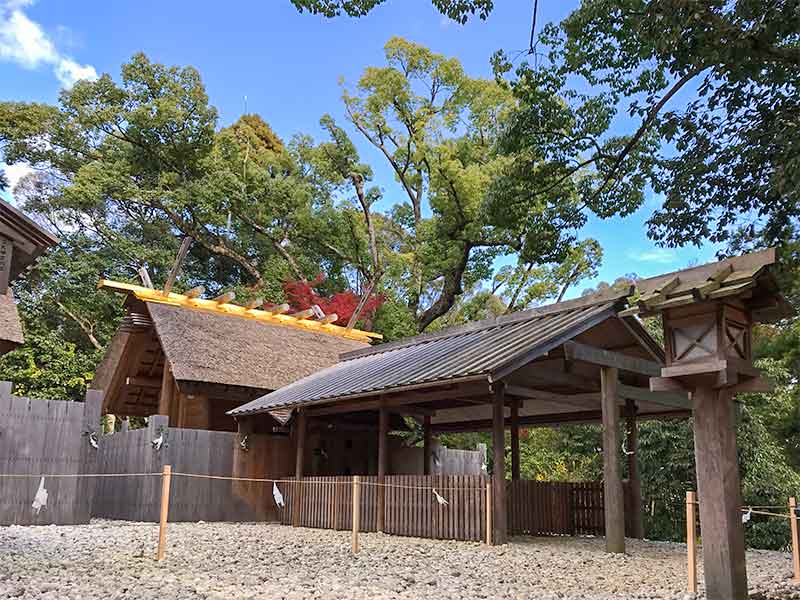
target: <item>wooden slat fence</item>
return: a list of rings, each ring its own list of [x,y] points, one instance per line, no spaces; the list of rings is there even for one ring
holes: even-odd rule
[[[551,482],[527,480],[515,480],[507,482],[508,488],[507,500],[509,520],[509,534],[516,535],[549,536],[554,535],[592,535],[601,536],[605,534],[603,482]]]
[[[386,505],[385,532],[396,535],[471,541],[479,541],[485,538],[485,491],[487,479],[482,476],[467,475],[459,476],[435,476],[399,475],[386,477]],[[288,525],[295,524],[306,527],[333,529],[350,529],[352,525],[352,477],[307,477],[298,482],[279,484],[287,506],[281,511],[281,522]],[[377,476],[361,476],[361,531],[370,532],[377,531]],[[439,505],[431,489],[436,489],[449,504]],[[295,506],[295,496],[301,490],[299,506]]]
[[[153,416],[146,428],[103,436],[100,440],[100,473],[160,473],[164,464],[172,465],[172,472],[227,477],[234,475],[234,464],[240,452],[238,433],[190,429],[168,428],[164,417]],[[223,479],[211,479],[173,475],[171,482],[169,521],[236,521],[277,520],[270,484],[266,482],[235,482]],[[116,477],[99,479],[91,513],[96,517],[136,521],[157,522],[159,517],[161,486],[161,477]],[[257,472],[239,472],[237,476],[265,478],[269,475],[259,471],[264,465],[256,462]],[[165,440],[160,450],[155,449],[151,442],[163,432]],[[261,449],[260,436],[249,435],[251,446]],[[255,451],[251,449],[245,456],[257,459]]]
[[[46,506],[37,513],[32,509],[32,503],[40,482],[38,475],[78,475],[94,472],[97,450],[90,445],[88,433],[97,432],[100,424],[101,393],[89,391],[84,402],[52,401],[11,396],[11,383],[0,381],[0,474],[33,474],[32,478],[0,478],[0,525],[64,524],[69,525],[89,522],[95,480],[87,478],[45,478],[45,485],[48,495]]]

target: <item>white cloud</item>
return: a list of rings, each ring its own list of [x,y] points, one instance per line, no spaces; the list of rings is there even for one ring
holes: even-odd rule
[[[0,163],[0,169],[4,172],[9,183],[9,190],[13,190],[22,178],[34,171],[34,169],[25,163],[16,163],[12,165],[7,165],[3,163]]]
[[[637,251],[629,251],[627,255],[629,259],[640,262],[649,262],[663,264],[669,264],[675,262],[677,257],[675,252],[673,250],[662,248],[655,248],[648,251],[635,252]]]
[[[11,62],[28,69],[36,69],[43,65],[49,65],[63,86],[70,87],[79,79],[97,79],[97,73],[93,66],[80,64],[70,57],[59,52],[50,38],[38,23],[29,19],[22,9],[32,4],[34,0],[0,0],[0,60]]]

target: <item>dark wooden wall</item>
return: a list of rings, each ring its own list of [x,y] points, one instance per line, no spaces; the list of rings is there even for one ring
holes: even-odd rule
[[[45,478],[45,487],[48,493],[47,505],[37,514],[31,506],[40,482],[40,475],[74,475],[94,472],[97,452],[90,444],[88,433],[99,431],[102,396],[99,392],[89,391],[85,402],[52,401],[11,396],[11,384],[0,381],[0,474],[31,474],[31,478],[0,478],[0,525],[80,524],[89,522],[95,480],[84,478]]]
[[[100,473],[159,473],[166,464],[172,465],[172,472],[229,477],[233,476],[259,478],[284,476],[294,455],[288,437],[249,434],[247,443],[249,450],[245,451],[240,446],[241,438],[237,433],[166,427],[167,417],[153,416],[147,428],[103,436],[100,441]],[[210,479],[173,475],[171,483],[169,521],[234,521],[277,520],[272,499],[272,485],[266,482],[234,482],[228,479]],[[93,516],[114,519],[154,522],[159,519],[161,477],[130,477],[103,478],[97,486],[93,506]],[[164,433],[166,438],[160,450],[154,449],[152,441]]]

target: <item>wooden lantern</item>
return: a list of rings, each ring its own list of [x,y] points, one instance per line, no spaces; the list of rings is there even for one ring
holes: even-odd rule
[[[702,266],[638,282],[639,295],[633,299],[634,305],[625,313],[646,316],[659,315],[662,319],[667,367],[662,368],[662,377],[651,381],[652,389],[665,389],[707,387],[718,389],[737,386],[737,391],[756,391],[764,385],[757,383],[758,372],[752,365],[752,331],[754,322],[773,321],[790,314],[790,309],[778,292],[774,277],[769,268],[775,261],[775,252],[771,249],[762,252],[731,258],[721,262]]]

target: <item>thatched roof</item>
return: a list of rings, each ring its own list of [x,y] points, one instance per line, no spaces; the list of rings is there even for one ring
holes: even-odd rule
[[[325,334],[245,319],[238,317],[148,302],[147,307],[163,350],[170,363],[176,380],[232,385],[275,390],[336,363],[341,353],[368,347],[365,343]]]
[[[10,288],[6,294],[0,294],[0,354],[7,352],[13,349],[17,346],[23,343],[24,339],[15,301]]]

